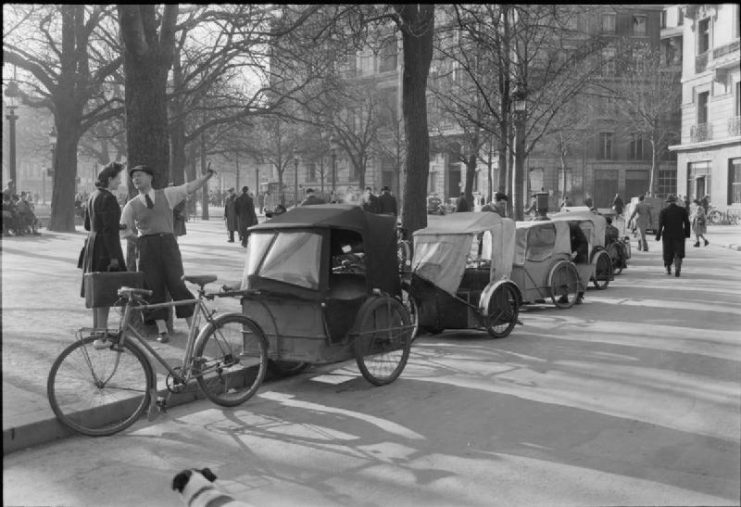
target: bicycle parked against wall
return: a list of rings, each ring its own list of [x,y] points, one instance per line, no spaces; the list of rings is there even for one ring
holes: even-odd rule
[[[207,284],[216,281],[216,275],[184,276],[185,281],[199,286],[197,299],[148,304],[144,299],[152,293],[144,289],[124,287],[117,292],[125,301],[119,329],[109,329],[103,346],[94,343],[96,337],[91,328],[79,329],[75,342],[66,348],[53,363],[47,382],[48,399],[57,418],[66,426],[80,433],[91,436],[111,435],[130,426],[147,410],[151,421],[165,405],[170,395],[184,390],[190,381],[195,380],[208,398],[216,404],[229,407],[241,404],[254,395],[262,382],[268,366],[267,343],[261,331],[253,321],[240,313],[227,313],[214,317],[215,311],[208,308],[204,302],[219,297],[241,295],[241,293],[224,292],[207,294],[203,288]],[[196,307],[181,366],[173,366],[149,344],[133,325],[135,312],[194,303]],[[156,375],[150,358],[157,360],[169,373],[166,380],[167,395],[158,399]],[[198,331],[203,319],[207,323]]]

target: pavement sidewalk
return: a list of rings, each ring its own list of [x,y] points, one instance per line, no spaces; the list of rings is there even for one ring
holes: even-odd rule
[[[51,365],[62,349],[72,342],[76,329],[92,325],[91,311],[85,308],[83,299],[79,297],[81,274],[75,265],[86,233],[79,227],[76,233],[56,233],[43,230],[41,236],[23,237],[3,237],[1,245],[2,275],[2,299],[3,453],[6,454],[67,436],[71,433],[55,419],[46,396],[46,380]],[[186,274],[216,274],[219,282],[210,286],[214,291],[223,283],[238,283],[242,274],[244,249],[237,243],[228,243],[222,217],[213,217],[208,221],[196,220],[187,223],[187,235],[179,239]],[[727,247],[741,252],[741,226],[708,226],[709,249]],[[178,360],[182,355],[187,331],[184,320],[175,322],[175,332],[170,344],[154,346],[170,360]],[[220,311],[239,311],[239,301],[223,299],[214,304]],[[171,405],[192,401],[199,395],[193,390],[170,400]],[[165,377],[158,368],[158,385],[163,389]]]

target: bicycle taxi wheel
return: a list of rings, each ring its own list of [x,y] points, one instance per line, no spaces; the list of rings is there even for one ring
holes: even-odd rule
[[[579,276],[575,266],[571,261],[561,260],[554,265],[549,274],[548,279],[548,284],[550,288],[551,298],[554,304],[559,308],[569,308],[574,305],[578,297],[579,289]]]
[[[222,406],[235,406],[244,402],[254,395],[264,379],[268,366],[267,341],[260,327],[252,320],[241,314],[232,313],[219,316],[206,326],[197,339],[194,352],[195,374],[198,384],[210,400]]]
[[[360,309],[354,330],[352,334],[354,338],[353,349],[358,367],[364,378],[372,384],[379,386],[388,384],[396,380],[403,370],[408,360],[411,346],[413,327],[409,313],[401,302],[389,296],[374,296],[367,300]]]
[[[592,265],[594,266],[594,272],[591,279],[595,287],[599,290],[603,290],[607,288],[613,275],[612,267],[613,265],[612,259],[606,250],[599,250],[595,255],[592,261]]]
[[[53,363],[47,381],[47,394],[52,409],[59,420],[68,427],[80,433],[91,436],[105,436],[114,434],[132,425],[147,408],[150,402],[150,391],[155,385],[154,372],[144,352],[129,341],[124,342],[123,346],[114,344],[99,350],[93,346],[94,336],[79,339],[66,348]]]
[[[515,287],[510,283],[503,283],[496,287],[494,291],[487,301],[485,314],[485,327],[487,331],[492,338],[503,338],[508,336],[514,328],[517,323],[519,314],[520,298]]]

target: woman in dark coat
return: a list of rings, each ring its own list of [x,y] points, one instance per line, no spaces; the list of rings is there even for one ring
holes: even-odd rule
[[[90,231],[78,265],[83,271],[83,282],[80,295],[85,298],[84,274],[90,272],[125,271],[126,265],[119,236],[121,209],[116,197],[113,193],[121,183],[121,174],[124,167],[121,163],[112,162],[104,167],[100,172],[95,183],[97,189],[91,196],[88,201],[84,219],[84,226],[86,230]],[[107,329],[109,307],[93,308],[93,327],[99,329]]]

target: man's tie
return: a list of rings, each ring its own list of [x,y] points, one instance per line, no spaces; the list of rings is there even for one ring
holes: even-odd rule
[[[151,198],[150,198],[149,194],[145,194],[145,199],[147,208],[152,209],[154,206],[154,204]]]

